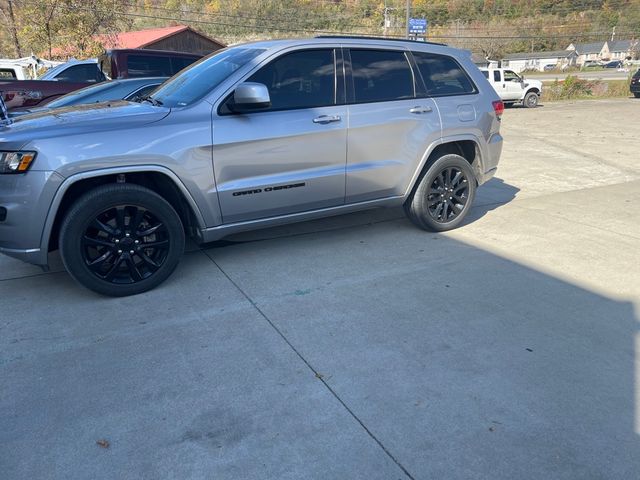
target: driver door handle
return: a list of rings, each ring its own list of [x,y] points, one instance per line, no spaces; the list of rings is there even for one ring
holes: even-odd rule
[[[341,121],[341,117],[338,115],[322,115],[313,119],[313,123],[320,124],[326,124],[334,122],[338,122]]]
[[[409,113],[420,114],[432,112],[432,108],[429,106],[416,106],[408,110],[411,112]]]

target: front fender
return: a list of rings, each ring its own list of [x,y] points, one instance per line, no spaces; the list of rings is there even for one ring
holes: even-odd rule
[[[150,164],[152,165],[134,165],[119,167],[99,169],[83,172],[67,177],[60,185],[54,196],[48,211],[44,225],[40,243],[40,250],[44,256],[47,254],[50,240],[57,214],[63,199],[70,187],[80,181],[92,178],[115,175],[119,174],[153,172],[162,174],[166,176],[174,183],[186,200],[191,208],[195,216],[199,230],[203,230],[207,226],[200,208],[192,195],[177,175],[171,170],[163,166]]]

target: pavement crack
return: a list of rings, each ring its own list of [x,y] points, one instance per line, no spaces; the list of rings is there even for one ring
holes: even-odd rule
[[[415,480],[415,478],[389,450],[382,442],[365,424],[328,383],[328,379],[315,368],[311,364],[284,334],[277,326],[238,284],[230,276],[215,260],[208,252],[203,250],[203,252],[228,280],[246,299],[258,313],[283,340],[295,354],[306,366],[348,413],[362,428],[366,433],[402,471],[408,479]]]

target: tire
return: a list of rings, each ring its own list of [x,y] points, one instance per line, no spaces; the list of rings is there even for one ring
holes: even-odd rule
[[[470,209],[475,197],[476,181],[473,170],[466,159],[456,154],[447,154],[436,160],[427,170],[419,180],[416,189],[405,204],[405,211],[410,220],[419,227],[425,230],[441,232],[456,228],[463,222]],[[450,195],[448,200],[445,195]]]
[[[118,297],[138,294],[153,289],[169,277],[177,265],[184,251],[185,235],[180,217],[169,203],[153,191],[135,184],[111,184],[98,187],[80,197],[66,215],[60,228],[59,247],[65,268],[76,281],[87,288],[103,295]]]
[[[523,105],[528,108],[533,108],[537,107],[539,101],[539,97],[536,92],[531,91],[533,92],[528,92],[525,96],[523,100]]]
[[[640,98],[640,92],[634,92],[633,94],[635,98]]]

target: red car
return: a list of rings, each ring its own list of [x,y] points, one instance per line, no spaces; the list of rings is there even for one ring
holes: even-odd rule
[[[0,82],[0,91],[8,109],[29,108],[43,105],[61,96],[84,87],[92,83],[98,83],[106,80],[113,79],[144,77],[169,77],[181,70],[202,57],[201,55],[178,52],[147,50],[124,49],[120,50],[109,50],[96,61],[70,62],[64,66],[60,66],[50,75],[45,74],[43,80],[27,80]]]

